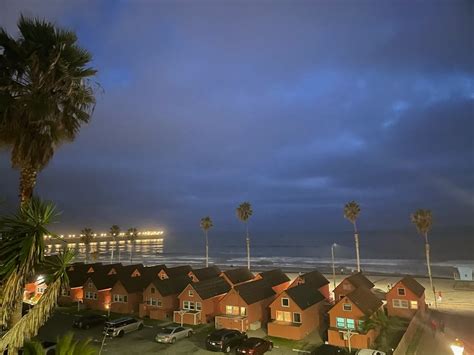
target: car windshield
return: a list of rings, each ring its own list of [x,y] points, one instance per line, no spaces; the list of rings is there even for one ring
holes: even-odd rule
[[[171,334],[175,328],[163,328],[162,331],[162,333],[167,334]]]
[[[210,333],[209,339],[212,340],[221,340],[224,335],[228,334],[228,332],[226,331],[217,331],[211,334]]]

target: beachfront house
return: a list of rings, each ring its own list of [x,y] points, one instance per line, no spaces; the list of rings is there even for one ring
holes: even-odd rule
[[[386,297],[387,303],[386,305],[388,316],[395,316],[409,319],[413,318],[418,310],[424,312],[426,308],[425,297],[425,288],[411,276],[406,276],[399,281],[387,292]]]
[[[188,284],[178,296],[180,309],[174,312],[173,318],[175,323],[184,324],[189,324],[194,325],[213,322],[215,316],[219,311],[219,301],[230,291],[231,287],[225,279],[226,278],[219,277]]]
[[[243,268],[237,268],[224,271],[221,275],[232,287],[240,284],[243,283],[251,281],[255,278],[255,275],[249,271],[246,267],[241,267]]]
[[[349,343],[352,348],[370,348],[378,335],[378,331],[374,329],[368,331],[364,331],[363,326],[366,317],[372,317],[383,305],[382,301],[377,297],[368,289],[364,287],[359,287],[341,298],[328,312],[329,316],[328,343],[340,347],[349,347]]]
[[[323,294],[325,298],[329,300],[330,296],[329,287],[329,282],[324,275],[322,275],[317,269],[312,271],[298,275],[293,281],[289,287],[294,287],[299,285],[304,284],[310,285],[313,289],[318,290],[322,294]]]
[[[219,302],[219,308],[220,314],[215,317],[215,327],[218,329],[222,328],[235,329],[242,331],[246,331],[250,329],[254,330],[259,328],[268,322],[268,307],[273,300],[276,294],[271,285],[265,280],[262,279],[244,283],[233,287]]]
[[[375,285],[360,272],[357,272],[344,279],[334,290],[335,301],[341,300],[343,297],[357,289],[362,287],[370,291]]]
[[[218,267],[213,265],[208,267],[198,269],[194,269],[188,272],[188,276],[192,279],[193,282],[197,282],[202,281],[213,278],[218,277],[221,275],[221,271]]]
[[[270,304],[271,316],[271,322],[268,323],[268,335],[271,336],[295,340],[300,340],[304,338],[312,332],[319,331],[323,323],[326,298],[320,291],[308,284],[301,284],[294,287],[289,288],[278,295],[276,299]]]
[[[277,295],[288,288],[291,282],[287,275],[280,269],[271,270],[259,273],[256,275],[255,280],[259,280],[261,279],[267,282],[272,288]]]
[[[98,310],[106,310],[111,301],[111,290],[118,278],[116,274],[110,275],[103,273],[95,272],[89,275],[83,285],[83,303],[86,308]]]
[[[188,265],[184,265],[182,266],[172,267],[170,268],[166,267],[166,266],[162,268],[158,274],[159,278],[163,280],[166,279],[180,276],[184,275],[188,275],[189,272],[192,271],[192,267]]]
[[[178,296],[188,284],[192,282],[191,278],[186,275],[182,275],[175,278],[161,280],[157,278],[150,282],[143,292],[143,303],[140,304],[139,313],[140,318],[149,317],[150,319],[167,320],[173,320],[173,312],[179,309],[179,301]]]

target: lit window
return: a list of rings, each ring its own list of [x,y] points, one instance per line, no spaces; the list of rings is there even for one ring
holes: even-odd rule
[[[352,311],[352,305],[349,303],[344,303],[343,306],[343,310],[346,311]]]
[[[346,327],[345,318],[337,317],[336,320],[336,324],[337,328],[344,328]]]
[[[410,308],[413,309],[418,309],[418,302],[416,301],[410,301]]]
[[[276,311],[276,320],[279,321],[287,322],[291,322],[291,312],[280,311]]]
[[[296,323],[301,323],[301,314],[299,313],[295,313],[297,312],[293,313],[293,322]]]
[[[247,311],[246,307],[240,307],[240,314],[241,316],[245,316],[247,315]]]
[[[409,307],[408,301],[407,300],[393,299],[392,302],[393,307],[396,308],[403,308],[408,309]]]
[[[401,296],[405,296],[405,289],[403,288],[398,288],[397,291],[398,291],[398,295]]]
[[[233,307],[229,305],[226,305],[226,314],[231,315],[232,315],[232,313]]]
[[[350,318],[346,319],[347,327],[348,329],[355,330],[355,323],[354,319],[348,319]]]
[[[289,307],[289,299],[287,298],[283,298],[282,297],[281,302],[282,307]]]

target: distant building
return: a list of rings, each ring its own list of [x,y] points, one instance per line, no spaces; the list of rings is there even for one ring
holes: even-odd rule
[[[406,276],[399,281],[387,292],[386,297],[387,303],[386,305],[388,316],[395,316],[412,319],[418,310],[424,312],[426,308],[425,297],[425,288],[411,276]]]
[[[334,294],[335,298],[334,298],[336,302],[341,299],[348,294],[359,288],[364,288],[370,291],[375,285],[360,272],[357,272],[346,278],[333,290]]]

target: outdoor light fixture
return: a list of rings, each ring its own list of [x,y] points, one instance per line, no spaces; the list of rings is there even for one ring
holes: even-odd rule
[[[450,347],[454,355],[462,355],[464,352],[464,346],[462,342],[457,337],[455,341]]]

